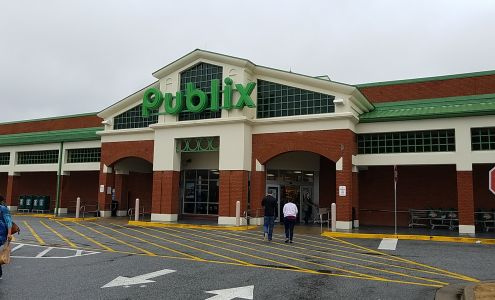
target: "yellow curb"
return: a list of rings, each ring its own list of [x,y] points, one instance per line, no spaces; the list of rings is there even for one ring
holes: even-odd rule
[[[495,244],[495,239],[474,238],[468,237],[458,237],[438,236],[416,235],[409,235],[381,234],[370,234],[354,233],[334,232],[330,232],[326,231],[321,234],[322,236],[338,238],[345,238],[368,239],[372,239],[395,238],[401,240],[416,240],[427,241],[446,242],[467,243],[488,244],[492,245]]]
[[[15,213],[11,215],[15,216],[30,217],[47,218],[52,218],[55,216],[52,214],[35,214],[31,213],[27,214],[19,213]]]
[[[256,226],[244,226],[246,225],[240,226],[226,226],[204,225],[185,224],[169,223],[151,222],[137,221],[128,221],[128,225],[144,227],[169,227],[178,228],[193,229],[216,230],[243,231],[253,229],[258,227]]]
[[[94,217],[88,218],[80,218],[62,217],[54,217],[50,218],[50,219],[58,221],[67,222],[78,222],[91,221],[95,221],[99,218]]]

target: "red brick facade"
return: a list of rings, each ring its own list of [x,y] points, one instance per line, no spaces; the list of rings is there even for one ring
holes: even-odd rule
[[[122,159],[130,157],[134,157],[141,158],[153,164],[154,140],[145,140],[143,141],[114,142],[106,143],[102,143],[101,148],[101,162],[107,166],[111,166],[115,163]]]
[[[219,216],[234,217],[236,216],[236,202],[240,200],[241,208],[241,214],[247,209],[248,187],[248,171],[225,170],[221,170],[219,180]]]
[[[370,102],[375,103],[422,99],[426,99],[448,97],[474,95],[495,93],[495,75],[439,80],[428,81],[412,83],[395,84],[364,87],[359,89]]]
[[[12,134],[33,132],[37,132],[69,129],[84,128],[101,127],[102,119],[96,115],[78,116],[61,118],[45,120],[33,120],[22,122],[10,123],[4,124],[0,124],[0,135],[7,134]]]
[[[333,162],[337,162],[342,156],[343,160],[343,170],[335,172],[335,179],[334,181],[331,174],[326,174],[324,170],[323,179],[320,177],[320,197],[324,203],[336,198],[337,208],[337,220],[342,221],[350,221],[352,217],[352,199],[353,191],[352,168],[352,155],[357,154],[355,134],[350,130],[321,130],[323,131],[259,134],[253,135],[252,139],[253,145],[252,150],[253,156],[252,169],[256,170],[256,159],[260,164],[264,165],[271,159],[281,154],[296,151],[302,151],[316,153]],[[261,200],[265,192],[265,187],[264,172],[254,172],[251,183],[252,194],[251,195],[251,209],[257,209],[261,208]],[[347,192],[345,197],[338,196],[338,190],[334,186],[346,186]],[[328,192],[333,192],[335,197],[329,196]],[[324,182],[327,178],[332,182]]]
[[[179,214],[179,188],[180,172],[174,171],[153,171],[152,209],[152,213],[157,214]]]
[[[61,176],[61,192],[60,197],[61,201],[60,206],[62,208],[68,208],[68,212],[75,212],[76,202],[77,197],[81,197],[81,203],[87,206],[86,210],[95,210],[98,199],[98,194],[99,172],[95,171],[79,171],[77,172],[72,172],[68,175]]]
[[[459,225],[474,225],[474,205],[473,192],[472,171],[457,171],[457,196],[459,216]]]

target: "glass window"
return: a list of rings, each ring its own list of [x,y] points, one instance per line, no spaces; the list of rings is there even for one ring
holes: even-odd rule
[[[262,80],[257,80],[257,118],[265,118],[286,116],[303,115],[326,113],[331,113],[335,111],[333,101],[335,98],[334,96],[297,88]]]
[[[495,150],[495,127],[485,127],[483,128],[471,128],[471,143],[472,151],[489,150]]]
[[[184,170],[181,175],[183,179],[183,183],[182,187],[183,191],[183,211],[184,214],[201,214],[218,215],[219,188],[218,183],[219,174],[218,170]]]
[[[100,162],[101,154],[101,148],[84,148],[82,149],[69,149],[68,151],[68,155],[67,162],[70,163],[79,163],[96,162]]]
[[[193,83],[196,88],[201,90],[207,94],[208,101],[210,104],[211,94],[211,81],[217,78],[220,82],[219,89],[222,90],[223,67],[204,63],[199,63],[191,68],[182,72],[180,75],[180,90],[185,98],[186,84],[189,83]],[[213,112],[207,109],[201,113],[181,112],[179,115],[179,121],[195,120],[217,118],[221,118],[221,111]],[[187,109],[184,102],[183,110]],[[211,106],[208,103],[207,108]]]
[[[45,151],[36,151],[20,152],[18,153],[17,162],[19,164],[49,164],[58,163],[58,159],[59,151],[57,150],[47,150]]]
[[[449,129],[447,130],[417,131],[404,132],[384,133],[361,134],[357,135],[358,154],[364,154],[398,153],[442,152],[451,151],[455,151],[455,129]]]
[[[0,153],[0,165],[9,165],[10,161],[10,153],[8,152],[4,152],[6,153]]]
[[[142,117],[142,110],[141,105],[139,105],[115,117],[114,118],[114,129],[116,130],[120,129],[141,128],[145,128],[150,125],[158,122],[158,109],[152,110],[150,112],[150,117]]]

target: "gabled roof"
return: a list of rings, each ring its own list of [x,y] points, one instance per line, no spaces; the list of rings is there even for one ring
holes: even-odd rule
[[[245,68],[256,74],[274,77],[290,81],[296,81],[300,83],[314,86],[319,88],[333,90],[345,94],[352,94],[357,101],[360,102],[361,106],[372,110],[372,106],[355,86],[332,81],[327,78],[309,76],[282,70],[257,65],[246,59],[198,49],[196,49],[154,72],[153,76],[159,79],[164,77],[169,74],[181,69],[199,60],[205,60],[237,66],[241,68]],[[120,101],[106,108],[97,114],[99,117],[106,118],[127,107],[136,102],[136,99],[143,96],[145,90],[150,87],[159,87],[159,82],[157,81],[140,90],[126,97]]]
[[[473,116],[486,115],[495,115],[495,94],[483,94],[485,95],[464,96],[443,98],[416,100],[392,102],[380,103],[375,104],[375,109],[360,116],[360,123],[380,122],[389,121],[397,121],[440,118]]]

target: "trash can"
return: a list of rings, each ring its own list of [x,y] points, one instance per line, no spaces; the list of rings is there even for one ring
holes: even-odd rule
[[[18,210],[21,210],[26,208],[25,197],[27,196],[22,195],[19,197],[19,201]]]
[[[111,205],[111,215],[112,217],[116,217],[117,216],[118,204],[119,204],[116,200],[112,200]]]
[[[39,210],[48,211],[49,209],[50,197],[48,196],[40,196],[38,200],[38,208]]]
[[[33,202],[32,209],[34,211],[39,210],[39,201],[41,196],[35,195],[34,197],[33,195],[32,204]]]
[[[29,211],[33,209],[33,197],[36,197],[32,195],[27,195],[25,199],[25,209],[27,209]]]

